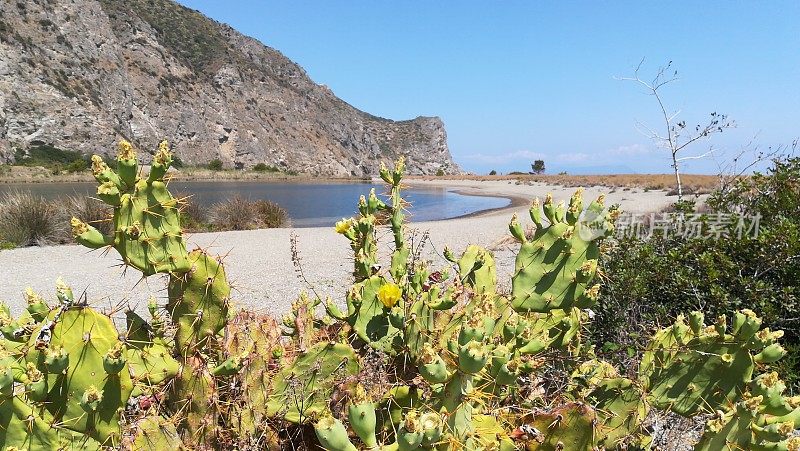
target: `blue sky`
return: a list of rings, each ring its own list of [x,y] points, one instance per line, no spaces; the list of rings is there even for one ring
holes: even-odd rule
[[[669,172],[667,154],[636,129],[636,122],[659,126],[656,101],[631,82],[615,80],[613,76],[628,76],[644,56],[643,75],[653,76],[658,67],[672,60],[680,79],[662,91],[668,106],[692,125],[716,110],[736,120],[738,127],[697,145],[692,153],[704,153],[710,144],[720,149],[719,157],[691,163],[687,172],[716,173],[720,163],[751,141],[761,148],[788,144],[800,135],[800,1],[755,2],[733,1],[625,1],[560,2],[526,1],[335,1],[179,0],[184,4],[254,37],[303,66],[314,81],[329,86],[338,97],[371,114],[398,120],[424,115],[441,117],[446,125],[451,153],[464,169],[477,172],[527,170],[535,157],[544,159],[550,172]]]

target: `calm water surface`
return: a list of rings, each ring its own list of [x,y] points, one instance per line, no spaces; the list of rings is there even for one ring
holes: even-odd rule
[[[237,195],[253,200],[263,199],[275,202],[288,211],[293,227],[330,226],[343,217],[356,215],[356,205],[360,195],[368,193],[373,187],[379,195],[385,191],[385,186],[366,183],[326,183],[234,182],[172,181],[169,189],[174,193],[188,193],[193,195],[193,199],[200,204],[209,205]],[[404,197],[412,203],[410,219],[416,222],[452,218],[480,211],[508,206],[511,200],[504,198],[460,195],[447,188],[432,187],[416,188],[404,190]],[[27,191],[51,199],[66,195],[95,195],[96,183],[38,183],[33,184],[0,184],[0,193],[11,191]]]

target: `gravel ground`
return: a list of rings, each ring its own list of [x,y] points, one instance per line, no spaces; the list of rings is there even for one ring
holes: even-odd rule
[[[342,300],[351,280],[351,255],[347,240],[336,234],[332,226],[324,228],[276,229],[196,234],[189,236],[189,242],[224,257],[225,267],[234,288],[233,300],[240,307],[276,315],[283,314],[301,290],[310,290],[309,282],[317,294]],[[23,290],[28,286],[50,298],[54,298],[54,282],[59,276],[72,286],[76,295],[85,292],[90,304],[101,307],[127,303],[143,311],[147,297],[166,298],[164,276],[153,276],[142,281],[137,270],[123,271],[117,252],[90,251],[80,246],[67,246],[35,247],[0,251],[0,299],[5,300],[16,315],[24,307]],[[511,207],[463,218],[409,224],[417,244],[425,234],[429,237],[421,255],[443,265],[445,261],[438,256],[446,244],[458,253],[471,242],[494,249],[498,265],[498,277],[501,283],[508,283],[513,268],[514,248],[500,244],[507,233],[507,225],[512,213],[517,212],[523,224],[529,223],[526,200],[552,192],[556,200],[567,200],[574,189],[540,184],[518,185],[503,181],[448,181],[416,181],[412,183],[453,187],[464,194],[505,196],[515,200]],[[607,193],[607,204],[619,203],[624,211],[638,213],[657,211],[675,201],[662,191],[618,190]],[[389,257],[391,235],[385,230],[380,233],[384,258]],[[302,270],[302,278],[292,261],[292,235],[296,236],[296,251]],[[592,198],[603,192],[608,192],[608,188],[587,188],[585,198]]]

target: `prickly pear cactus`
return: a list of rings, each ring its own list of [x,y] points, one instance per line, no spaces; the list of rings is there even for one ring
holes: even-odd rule
[[[159,416],[146,416],[137,422],[133,435],[133,439],[129,449],[132,451],[167,450],[178,450],[185,449],[175,426],[173,423]]]
[[[470,287],[477,294],[485,294],[490,295],[495,293],[496,289],[496,267],[494,259],[491,253],[482,247],[474,245],[469,245],[464,252],[461,258],[456,262],[459,267],[459,275],[463,284]]]
[[[512,305],[518,311],[546,312],[555,309],[585,308],[594,304],[598,291],[598,287],[590,286],[595,274],[599,255],[598,241],[612,233],[617,212],[614,208],[608,209],[604,207],[602,195],[583,211],[581,189],[570,200],[569,207],[565,209],[563,203],[555,206],[549,194],[542,206],[543,214],[550,223],[546,226],[542,221],[540,208],[538,200],[534,202],[530,210],[530,215],[537,228],[532,240],[527,239],[520,224],[513,218],[510,227],[512,233],[522,244],[515,263],[515,273],[512,279]]]
[[[187,260],[191,266],[187,272],[179,274],[171,274],[168,289],[169,300],[166,307],[177,326],[175,337],[177,348],[184,355],[192,353],[205,346],[226,325],[230,299],[230,287],[226,278],[223,265],[215,258],[198,249],[191,252]]]
[[[713,325],[706,327],[702,313],[695,312],[690,315],[688,326],[680,316],[673,325],[656,333],[642,359],[639,374],[654,406],[671,410],[681,415],[690,416],[700,411],[713,412],[737,399],[741,396],[752,376],[756,363],[771,363],[782,357],[786,352],[775,342],[783,333],[771,332],[767,329],[760,331],[761,319],[748,309],[735,314],[730,330],[724,316],[719,317]]]
[[[280,336],[278,325],[273,318],[263,315],[258,315],[248,312],[239,312],[227,325],[225,346],[228,355],[241,356],[243,363],[239,376],[241,397],[229,407],[230,420],[235,430],[240,442],[254,448],[276,448],[277,435],[271,427],[267,413],[267,404],[271,389],[272,377],[277,370],[278,362],[283,353],[283,348],[279,342]]]
[[[361,196],[358,207],[360,214],[360,218],[343,219],[337,223],[335,227],[337,232],[345,236],[351,243],[351,247],[354,253],[354,276],[357,282],[364,280],[374,274],[378,263],[377,249],[377,241],[375,235],[377,221],[376,214],[387,209],[386,204],[378,198],[373,189],[367,197]]]
[[[594,446],[594,429],[597,419],[597,414],[589,405],[581,403],[568,403],[550,410],[536,412],[530,420],[523,418],[524,427],[521,431],[527,438],[527,449],[532,451],[591,450]]]
[[[336,383],[359,372],[359,360],[352,348],[347,344],[320,342],[312,346],[289,364],[284,366],[275,376],[272,391],[267,404],[267,412],[269,416],[281,415],[288,421],[295,423],[303,423],[321,415],[327,411],[332,392]]]
[[[138,160],[135,151],[127,140],[119,143],[117,160],[118,171],[114,172],[96,155],[92,157],[92,171],[99,184],[97,196],[114,209],[113,222],[113,236],[104,236],[93,226],[73,217],[71,223],[74,237],[79,243],[94,249],[112,245],[119,253],[125,263],[138,269],[146,276],[158,273],[181,273],[187,271],[190,266],[180,224],[178,201],[169,193],[164,177],[172,162],[172,157],[166,142],[162,142],[154,157],[148,178],[140,178]]]
[[[725,449],[741,449],[794,451],[800,449],[800,437],[795,434],[796,429],[800,429],[800,397],[783,397],[785,386],[776,373],[766,373],[753,380],[748,391],[741,400],[723,410],[717,411],[707,423],[702,437],[695,449],[699,451],[707,451]]]
[[[181,367],[179,374],[172,380],[172,384],[168,393],[168,401],[174,411],[182,414],[182,422],[188,433],[196,442],[201,443],[212,442],[216,427],[218,410],[218,402],[216,381],[208,367],[207,363],[202,357],[196,356],[185,357],[185,362]]]
[[[604,449],[646,448],[650,441],[642,425],[649,411],[643,392],[634,381],[624,377],[620,377],[615,368],[606,362],[595,360],[588,360],[580,365],[572,375],[572,390],[577,398],[588,404],[595,410],[598,419],[595,429],[595,444]]]
[[[26,395],[34,403],[40,403],[62,427],[85,434],[103,444],[118,444],[120,440],[119,426],[120,414],[130,395],[133,387],[126,365],[123,343],[118,340],[118,334],[110,318],[90,308],[77,306],[65,306],[52,311],[43,323],[33,331],[28,346],[29,351],[25,357],[30,368],[28,385],[31,389]],[[35,377],[30,374],[42,374],[41,382],[37,382]]]
[[[379,276],[373,276],[360,283],[356,284],[347,296],[348,311],[353,313],[347,318],[359,338],[371,347],[393,355],[402,344],[402,338],[401,331],[391,323],[390,312],[401,300],[402,294],[399,287]]]

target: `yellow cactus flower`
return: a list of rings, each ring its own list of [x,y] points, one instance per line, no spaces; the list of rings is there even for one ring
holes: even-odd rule
[[[400,299],[402,295],[402,293],[399,286],[393,283],[386,283],[380,287],[377,294],[378,298],[381,302],[386,308],[391,308],[395,306]]]
[[[338,234],[343,234],[347,232],[350,228],[351,226],[351,221],[347,219],[343,218],[342,220],[337,222],[335,225],[335,229]]]

